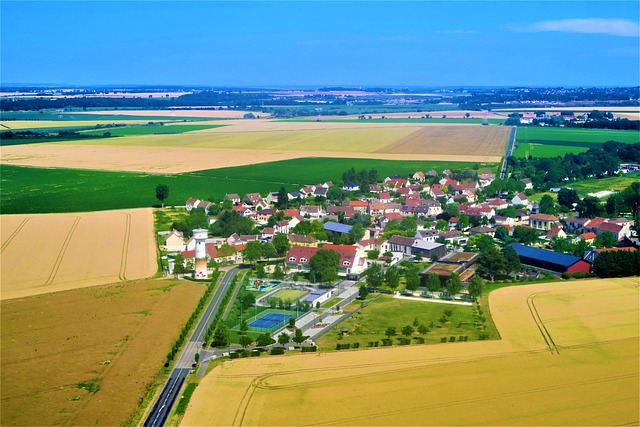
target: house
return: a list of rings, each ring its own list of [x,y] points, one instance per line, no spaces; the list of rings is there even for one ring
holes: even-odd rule
[[[511,204],[516,205],[528,206],[529,205],[529,201],[527,197],[524,193],[518,193],[511,199]]]
[[[344,191],[348,191],[351,192],[360,190],[360,186],[352,182],[348,182],[344,184],[343,189]]]
[[[387,251],[382,249],[386,242],[385,240],[374,238],[370,238],[368,239],[362,240],[356,243],[355,246],[360,248],[364,251],[378,250],[380,253]]]
[[[520,181],[525,184],[525,189],[533,189],[533,185],[531,179],[527,178],[523,178],[525,179],[521,179]]]
[[[552,215],[546,214],[533,214],[529,216],[529,226],[536,229],[541,230],[545,230],[547,231],[555,227],[562,228],[562,226],[559,222],[558,218]]]
[[[367,213],[373,217],[377,217],[384,214],[386,211],[386,207],[387,207],[386,203],[373,203],[373,202],[369,204],[368,211]]]
[[[284,211],[283,209],[284,216],[287,217],[292,218],[300,215],[300,210],[296,209],[285,209]]]
[[[377,198],[381,203],[388,203],[392,201],[392,198],[389,192],[385,191],[383,192],[379,192]]]
[[[493,180],[495,180],[496,176],[497,175],[489,170],[482,170],[478,175],[478,179],[480,187],[485,187],[491,184]]]
[[[267,227],[262,230],[260,237],[262,241],[271,241],[273,238],[275,234],[275,228],[271,227]]]
[[[291,224],[290,220],[282,220],[284,221],[280,221],[275,224],[274,229],[275,233],[280,234],[289,234],[290,230],[296,226]]]
[[[262,198],[260,194],[258,193],[247,193],[242,200],[252,205],[256,205]]]
[[[367,212],[369,205],[370,204],[366,201],[348,201],[348,206],[352,208],[356,211],[360,213],[364,214]]]
[[[343,234],[348,234],[353,227],[354,226],[339,223],[330,221],[324,224],[324,230],[327,231]]]
[[[423,182],[425,179],[425,175],[423,172],[419,171],[413,174],[412,179],[419,182]]]
[[[292,245],[298,246],[317,247],[318,245],[318,239],[312,236],[308,236],[293,234],[289,234],[288,237]]]
[[[301,301],[308,303],[313,307],[316,307],[321,305],[325,302],[329,301],[334,295],[336,291],[335,289],[320,289],[312,292]]]
[[[506,209],[509,205],[507,201],[499,198],[494,198],[486,201],[485,204],[496,210]]]
[[[310,218],[319,219],[323,218],[326,214],[321,206],[304,205],[300,207],[300,215],[305,216],[309,216]]]
[[[419,239],[415,239],[411,248],[411,252],[414,256],[419,255],[424,258],[431,258],[435,256],[439,258],[445,255],[446,251],[446,247],[444,244],[440,243],[424,241]]]
[[[199,209],[203,209],[206,215],[207,215],[211,212],[209,212],[210,209],[213,205],[214,204],[208,201],[199,201],[194,207],[194,208]]]
[[[269,204],[277,203],[278,202],[279,192],[269,192],[269,194],[263,199]]]
[[[435,242],[436,238],[438,237],[438,233],[436,231],[432,230],[418,230],[415,237],[418,239],[429,242]]]
[[[547,233],[544,238],[547,240],[551,240],[555,238],[561,238],[566,239],[567,236],[565,232],[561,228],[557,227],[552,227]]]
[[[438,238],[442,238],[448,243],[453,244],[464,245],[468,242],[468,237],[463,235],[457,230],[450,230],[452,231],[443,232],[438,234]]]
[[[414,242],[418,239],[414,238],[410,238],[402,236],[395,235],[388,239],[388,244],[389,242],[391,252],[396,252],[403,253],[408,255],[412,255],[412,249]]]
[[[187,198],[186,204],[185,206],[187,211],[191,211],[197,204],[201,200],[193,198],[189,198],[188,200]]]
[[[625,236],[629,237],[631,234],[629,226],[616,224],[615,223],[603,222],[594,227],[593,230],[597,235],[601,234],[607,231],[613,233],[618,241],[622,240]]]
[[[379,223],[382,228],[386,227],[389,221],[393,220],[398,222],[402,221],[402,215],[399,213],[392,212],[390,213],[386,213],[381,217],[379,219]]]
[[[322,248],[299,246],[292,246],[285,257],[285,262],[291,270],[306,271],[310,270],[309,262],[312,256],[316,254],[319,249],[332,250],[338,253],[341,257],[339,265],[338,273],[343,275],[358,274],[365,270],[368,265],[366,258],[362,256],[357,247],[348,245],[338,245],[326,244]]]
[[[441,204],[438,200],[432,199],[428,199],[422,203],[422,207],[423,206],[427,208],[427,216],[430,216],[435,217],[443,212]]]
[[[264,223],[268,221],[270,217],[276,213],[276,209],[262,209],[254,214],[253,217],[256,221],[260,223]]]
[[[165,250],[170,252],[179,251],[183,251],[185,246],[183,233],[174,229],[169,234],[164,241]]]
[[[469,229],[470,235],[484,234],[494,238],[495,233],[495,229],[488,227],[482,226],[478,226],[473,228]]]
[[[303,197],[303,194],[298,191],[294,191],[287,194],[287,197],[289,201]]]
[[[589,232],[581,234],[575,239],[578,240],[582,240],[590,244],[594,243],[595,240],[597,236],[594,232]]]
[[[223,199],[224,200],[230,200],[233,204],[242,202],[238,194],[226,194]]]
[[[369,192],[376,193],[378,193],[382,191],[382,189],[379,185],[375,184],[369,184]]]
[[[513,243],[511,245],[518,255],[522,264],[559,273],[569,272],[570,273],[578,272],[589,273],[591,265],[579,257],[524,245]]]

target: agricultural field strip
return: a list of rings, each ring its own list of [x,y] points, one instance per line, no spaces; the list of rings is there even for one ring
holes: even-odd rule
[[[511,307],[506,307],[499,308],[495,316],[497,324],[499,320],[505,321],[505,325],[500,325],[501,332],[505,341],[497,343],[471,343],[465,344],[465,348],[473,348],[484,347],[488,350],[488,354],[478,354],[475,351],[466,356],[454,355],[446,357],[436,357],[432,354],[425,359],[425,364],[430,366],[436,363],[454,363],[460,360],[479,360],[487,358],[499,358],[505,355],[540,353],[548,353],[546,346],[540,336],[541,332],[537,323],[535,314],[527,311],[529,318],[529,327],[524,329],[530,330],[525,334],[530,337],[525,339],[528,348],[523,349],[522,344],[521,337],[517,337],[517,333],[522,330],[522,321],[523,311],[517,312]],[[236,376],[227,374],[223,372],[218,372],[219,378],[254,378],[249,387],[247,388],[241,404],[239,406],[234,418],[234,424],[241,423],[244,419],[246,412],[250,405],[251,399],[254,392],[257,388],[261,388],[275,386],[273,382],[274,378],[294,374],[326,370],[337,370],[343,372],[345,368],[356,368],[360,366],[376,366],[380,365],[388,368],[389,364],[387,360],[371,364],[362,364],[360,363],[356,365],[348,364],[332,366],[326,366],[321,368],[303,369],[302,368],[285,370],[279,373],[269,372],[258,375],[255,367],[249,369],[250,373],[242,373]],[[422,362],[421,358],[410,360],[395,361],[393,365],[411,364],[414,368],[405,368],[409,371],[415,368],[417,363]],[[566,346],[562,348],[583,348],[586,346],[597,346],[602,343],[597,342],[588,342],[573,346]],[[512,315],[520,316],[520,320],[509,324],[507,320]],[[572,387],[577,385],[577,383],[569,383],[558,386],[562,387]],[[601,285],[591,292],[601,292],[605,291]],[[636,336],[623,338],[623,340],[637,340],[637,329]],[[627,312],[637,312],[637,308],[635,308],[620,311]],[[621,375],[615,379],[630,378],[630,375]],[[308,381],[307,375],[304,380],[300,379],[300,386]],[[553,389],[554,385],[548,388],[544,387],[538,391],[543,391],[549,389]],[[597,379],[586,381],[592,383],[597,382],[602,380]],[[528,300],[524,302],[527,306],[530,295],[524,295]],[[265,385],[266,379],[271,379],[271,383]],[[345,353],[343,357],[350,358],[349,353]],[[637,285],[631,293],[637,293]],[[343,419],[335,422],[341,423],[347,421]],[[491,295],[492,297],[502,292],[499,291]],[[517,338],[514,342],[509,342],[511,338]],[[534,390],[528,390],[527,393],[536,392],[535,388]],[[373,353],[367,352],[367,356],[373,356]],[[531,320],[536,326],[532,329]],[[400,351],[388,349],[387,352]],[[531,339],[536,335],[537,330],[538,338]],[[602,315],[607,315],[607,313],[599,313]],[[543,293],[553,292],[550,290]],[[376,351],[375,356],[380,354]],[[291,386],[286,384],[285,388]],[[543,326],[544,321],[540,320]],[[574,289],[576,284],[572,284]],[[606,378],[601,381],[607,381]]]
[[[3,289],[0,299],[10,299],[62,290],[68,287],[73,288],[126,280],[127,272],[136,279],[152,275],[155,270],[155,248],[152,236],[135,236],[133,242],[137,249],[132,252],[132,213],[125,211],[108,211],[90,214],[61,214],[18,216],[8,216],[4,215],[0,218],[3,223],[10,218],[9,223],[16,218],[23,219],[2,244],[3,257],[2,268]],[[136,233],[147,233],[149,218],[140,220],[146,210],[139,210],[135,213]],[[33,236],[40,236],[42,243],[40,251],[36,245],[31,256],[25,256],[30,253],[29,244]],[[108,242],[118,235],[122,230],[122,245],[109,245]],[[56,231],[58,237],[50,232],[48,224]],[[133,267],[128,270],[127,266],[129,261],[134,261]],[[25,273],[21,270],[24,263],[29,265]],[[81,232],[76,232],[81,224],[85,224]],[[93,241],[95,245],[87,247],[89,241]],[[96,251],[101,253],[95,258]],[[97,220],[100,224],[96,230]],[[88,257],[86,262],[83,257]]]

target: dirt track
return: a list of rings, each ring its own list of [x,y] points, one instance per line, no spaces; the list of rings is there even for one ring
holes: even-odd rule
[[[228,362],[214,369],[196,390],[183,421],[183,425],[557,425],[613,425],[637,423],[639,402],[638,331],[638,279],[597,280],[510,287],[490,294],[490,305],[493,317],[503,340],[490,342],[476,342],[274,357]]]

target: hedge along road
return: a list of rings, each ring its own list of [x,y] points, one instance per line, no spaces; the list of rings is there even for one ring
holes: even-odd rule
[[[152,410],[144,424],[145,427],[150,426],[163,426],[165,423],[172,409],[176,399],[189,372],[195,359],[195,354],[201,350],[203,342],[204,335],[209,325],[220,307],[221,302],[233,280],[239,271],[237,267],[228,271],[223,278],[221,283],[215,291],[209,304],[175,365],[173,370]]]

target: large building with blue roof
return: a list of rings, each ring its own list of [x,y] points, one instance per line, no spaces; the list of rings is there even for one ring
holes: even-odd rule
[[[513,243],[511,245],[515,250],[519,257],[522,264],[559,273],[569,272],[570,273],[580,272],[589,273],[591,264],[579,257],[519,244]]]

